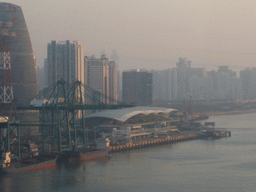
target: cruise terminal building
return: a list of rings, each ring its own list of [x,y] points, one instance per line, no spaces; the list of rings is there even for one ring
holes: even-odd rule
[[[122,129],[131,128],[133,131],[141,128],[149,130],[153,130],[155,128],[167,127],[171,127],[177,120],[177,111],[176,109],[156,107],[143,107],[140,106],[136,107],[126,108],[114,110],[109,110],[97,113],[95,113],[85,116],[85,123],[89,130],[94,131],[98,133],[107,133],[111,134],[114,129],[120,130]]]

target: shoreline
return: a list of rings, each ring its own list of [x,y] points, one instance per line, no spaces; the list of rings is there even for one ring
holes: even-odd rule
[[[229,111],[225,111],[209,112],[208,112],[203,113],[209,116],[218,116],[233,115],[238,115],[247,114],[256,113],[256,109],[251,109],[249,110],[243,110]],[[195,113],[198,114],[200,113]]]

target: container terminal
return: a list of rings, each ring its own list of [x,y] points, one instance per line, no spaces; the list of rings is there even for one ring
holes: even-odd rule
[[[32,170],[50,167],[55,165],[56,159],[73,161],[74,159],[81,160],[92,160],[96,158],[101,158],[106,156],[108,152],[113,152],[128,149],[132,149],[144,146],[148,146],[185,140],[202,138],[206,139],[213,138],[220,138],[232,135],[226,130],[216,129],[214,124],[204,124],[191,119],[184,115],[180,115],[176,109],[153,107],[144,107],[128,105],[115,101],[109,100],[109,104],[102,104],[100,97],[96,100],[83,99],[85,94],[92,94],[87,97],[91,99],[94,91],[80,82],[76,82],[71,86],[62,81],[58,81],[55,85],[22,107],[16,107],[14,103],[9,104],[8,115],[4,115],[6,111],[2,112],[0,122],[1,164],[2,170],[10,170],[10,172]],[[26,119],[33,119],[33,121],[26,122],[18,118],[20,113],[34,116]],[[24,127],[37,128],[38,132],[32,135],[30,132],[23,132]],[[95,113],[90,113],[87,111],[102,111]]]

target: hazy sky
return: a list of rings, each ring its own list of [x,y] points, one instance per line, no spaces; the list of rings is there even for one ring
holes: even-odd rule
[[[28,27],[37,63],[37,66],[43,67],[43,61],[46,56],[47,44],[52,40],[78,40],[84,45],[85,55],[95,55],[99,57],[102,50],[109,56],[114,48],[119,56],[119,67],[121,70],[133,68],[160,69],[170,68],[174,67],[177,61],[180,56],[185,57],[192,61],[192,66],[196,67],[200,67],[204,66],[208,69],[215,69],[220,65],[227,65],[234,70],[240,70],[246,67],[256,67],[256,0],[194,0],[192,1],[184,0],[69,0],[8,0],[4,2],[7,2],[16,4],[22,7]]]

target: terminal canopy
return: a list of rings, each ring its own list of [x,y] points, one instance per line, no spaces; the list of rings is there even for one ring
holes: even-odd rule
[[[177,110],[175,109],[168,108],[154,107],[142,107],[138,106],[136,107],[126,108],[114,110],[109,110],[97,113],[94,113],[86,116],[84,117],[88,120],[92,120],[93,119],[103,123],[109,121],[115,121],[121,123],[119,124],[124,124],[129,123],[133,118],[135,121],[136,117],[144,117],[149,116],[147,117],[153,118],[154,114],[155,116],[158,115],[169,116],[170,113],[175,112],[176,114]]]

